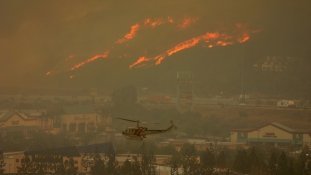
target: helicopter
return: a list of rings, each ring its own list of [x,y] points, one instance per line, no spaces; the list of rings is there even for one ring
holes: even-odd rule
[[[118,119],[127,121],[132,122],[136,122],[137,124],[137,126],[135,127],[127,127],[123,132],[122,130],[122,134],[125,138],[133,140],[142,140],[147,137],[146,136],[146,135],[157,134],[161,133],[165,133],[170,132],[173,128],[177,129],[176,128],[171,120],[171,125],[168,129],[164,130],[148,130],[148,128],[146,127],[139,126],[139,123],[146,123],[148,122],[144,122],[137,120],[133,120],[122,118],[116,118]],[[152,123],[155,124],[159,124],[157,123]]]

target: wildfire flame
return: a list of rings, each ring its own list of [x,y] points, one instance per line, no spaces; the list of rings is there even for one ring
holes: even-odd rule
[[[142,28],[151,27],[155,28],[154,27],[169,23],[174,23],[174,22],[173,18],[169,17],[167,19],[159,18],[151,19],[149,18],[145,19],[143,23],[139,24],[138,23],[132,26],[131,27],[131,31],[124,36],[124,37],[120,39],[115,43],[122,43],[129,40],[134,38],[139,30]],[[198,19],[199,18],[194,18],[186,17],[182,22],[182,23],[177,26],[180,28],[185,28],[189,26],[193,23],[195,23]]]
[[[109,52],[110,51],[106,51],[104,54],[93,56],[93,57],[88,59],[88,60],[82,62],[76,65],[69,69],[72,70],[76,69],[82,66],[87,63],[91,62],[98,59],[99,58],[106,58],[108,56]]]
[[[57,71],[58,67],[57,65],[56,67],[55,67],[50,71],[46,73],[46,75],[50,75],[52,73]],[[61,65],[65,62],[74,57],[75,56],[71,55],[68,57],[63,61],[58,65]]]
[[[215,45],[222,46],[226,46],[232,44],[236,42],[242,43],[248,40],[249,40],[250,36],[248,36],[252,33],[256,33],[261,30],[259,30],[249,31],[245,26],[241,24],[237,24],[236,26],[238,30],[236,31],[237,35],[236,36],[232,35],[225,31],[217,31],[213,33],[208,32],[204,35],[199,36],[185,41],[178,44],[174,47],[159,55],[153,58],[149,58],[143,57],[139,58],[136,62],[129,66],[131,68],[135,67],[144,62],[154,60],[156,61],[156,65],[160,64],[164,59],[166,56],[170,56],[175,53],[180,51],[186,49],[193,47],[199,43],[203,41],[208,42],[214,41],[216,43],[213,45],[214,44],[210,44],[206,47],[211,48]]]
[[[193,23],[197,22],[199,18],[195,18],[185,17],[181,23],[181,24],[178,25],[179,28],[184,28],[188,27]]]
[[[132,26],[130,32],[126,34],[125,35],[124,37],[116,41],[115,44],[120,44],[127,41],[132,39],[136,36],[138,31],[142,28],[152,27],[152,28],[165,24],[170,24],[174,23],[174,19],[170,17],[167,17],[167,19],[159,18],[152,19],[150,18],[145,19],[143,23],[137,23]],[[93,56],[93,57],[86,60],[75,65],[68,70],[74,70],[88,63],[98,59],[99,58],[106,58],[108,55],[109,51],[106,51],[104,54],[98,55]],[[182,24],[179,24],[178,27],[183,28],[187,27],[198,20],[198,18],[190,18],[188,17],[183,19]],[[148,57],[142,57],[139,59],[142,63],[150,60],[146,58]],[[52,73],[56,71],[54,70],[59,69],[57,65],[53,70],[46,73],[46,75],[50,75]],[[164,59],[164,56],[159,56],[155,59],[161,60]],[[74,56],[70,56],[64,60],[60,65],[64,62],[73,57]],[[117,57],[122,58],[122,55]],[[124,58],[127,55],[123,55]]]
[[[147,61],[150,61],[152,59],[142,56],[144,57],[140,57],[137,61],[137,62],[131,65],[132,68],[134,66],[140,64]]]
[[[183,50],[191,48],[201,43],[203,47],[212,48],[216,46],[225,46],[237,43],[242,43],[250,39],[250,35],[258,32],[262,30],[249,30],[248,27],[250,26],[243,24],[239,23],[235,25],[235,29],[231,30],[222,28],[214,32],[206,32],[205,34],[195,37],[189,39],[179,43],[160,54],[154,57],[142,56],[135,62],[128,67],[130,68],[137,67],[141,67],[151,64],[159,65],[165,58]],[[125,36],[115,42],[114,44],[120,44],[127,41],[131,40],[137,36],[138,31],[144,28],[154,28],[161,25],[166,24],[174,24],[175,22],[177,28],[182,29],[186,28],[197,22],[200,18],[195,18],[185,17],[181,20],[175,20],[170,17],[165,18],[167,19],[161,18],[153,18],[155,19],[147,18],[143,22],[132,25],[129,33],[125,34]],[[96,60],[100,58],[107,58],[109,54],[110,50],[108,50],[102,54],[96,55],[71,67],[68,71],[71,71],[81,67],[86,64]],[[50,71],[45,74],[49,75],[57,70],[59,66],[57,66]],[[61,61],[60,65],[74,57],[71,55],[62,62]],[[123,56],[113,56],[119,58],[128,57],[128,54],[123,54]],[[203,44],[208,43],[208,46]],[[71,75],[70,78],[74,78]]]
[[[140,25],[139,24],[135,24],[135,25],[131,27],[131,32],[127,34],[126,34],[124,38],[118,40],[116,43],[121,43],[128,40],[132,39],[136,34],[140,27]]]

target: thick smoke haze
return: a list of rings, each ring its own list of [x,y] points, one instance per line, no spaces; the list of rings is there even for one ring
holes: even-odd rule
[[[175,78],[177,70],[191,70],[204,69],[204,65],[214,65],[211,69],[217,65],[214,59],[223,59],[223,63],[229,66],[237,66],[240,61],[235,59],[239,57],[241,44],[237,42],[229,46],[220,46],[209,49],[207,45],[201,44],[181,51],[164,59],[160,65],[130,69],[129,66],[134,63],[142,56],[153,58],[189,39],[220,30],[233,31],[237,24],[247,25],[250,30],[258,30],[259,32],[252,34],[248,40],[243,43],[245,50],[245,56],[253,60],[268,55],[302,57],[311,59],[311,1],[307,0],[294,1],[290,0],[277,1],[263,0],[196,0],[192,1],[168,0],[147,1],[143,0],[131,0],[123,1],[119,0],[91,1],[69,0],[65,1],[55,0],[31,0],[27,1],[17,0],[13,1],[3,0],[0,4],[0,78],[3,87],[58,86],[92,87],[109,85],[114,86],[130,83],[129,79],[138,84],[142,85],[151,78],[155,82],[159,82],[161,78],[154,75],[161,70],[172,74],[167,76]],[[132,28],[135,24],[139,24],[141,28],[136,32],[134,37],[123,43],[115,43],[130,33]],[[73,70],[69,70],[75,65],[85,61],[97,55],[102,55],[108,50],[110,55],[86,63],[82,66]],[[147,18],[153,21],[163,19],[166,23],[155,27],[143,25]],[[52,71],[51,75],[46,75],[48,71]],[[213,73],[210,69],[205,73]],[[184,22],[189,19],[187,26]],[[171,18],[174,24],[169,23]]]

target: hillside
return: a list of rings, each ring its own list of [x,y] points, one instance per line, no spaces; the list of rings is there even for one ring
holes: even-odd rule
[[[192,111],[190,107],[182,104],[178,112],[175,105],[150,105],[145,107],[150,112],[143,114],[141,120],[149,120],[163,124],[171,119],[175,123],[178,129],[175,131],[178,133],[185,133],[192,136],[196,135],[217,136],[225,138],[230,136],[230,130],[235,129],[247,129],[259,127],[270,122],[277,122],[293,129],[311,129],[309,124],[310,120],[311,110],[276,108],[249,107],[239,106],[226,106],[222,108],[219,106],[194,106]],[[154,126],[150,125],[153,130],[164,126]]]
[[[221,108],[217,106],[208,106],[200,107],[194,107],[194,111],[201,113],[204,117],[216,116],[220,121],[218,122],[228,125],[230,129],[237,128],[251,128],[256,127],[268,122],[277,122],[292,128],[295,129],[307,129],[311,127],[309,123],[311,120],[311,110],[289,109],[285,109],[275,108],[271,109],[267,108],[259,108],[253,107],[255,108],[241,107],[229,107]]]

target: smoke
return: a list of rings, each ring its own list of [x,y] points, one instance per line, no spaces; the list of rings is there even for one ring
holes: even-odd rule
[[[152,56],[156,56],[175,46],[179,43],[191,38],[202,35],[209,31],[213,32],[220,28],[233,25],[237,23],[249,23],[251,28],[263,30],[253,47],[263,54],[296,54],[300,52],[306,53],[310,48],[310,35],[311,23],[309,17],[311,16],[309,8],[311,4],[309,0],[302,0],[298,2],[287,0],[281,2],[264,0],[233,0],[218,1],[196,0],[192,1],[166,0],[149,1],[141,0],[93,0],[89,1],[75,0],[62,1],[58,0],[35,0],[21,1],[0,1],[0,80],[6,84],[19,86],[26,85],[41,84],[46,78],[46,73],[61,65],[60,71],[68,70],[73,64],[62,64],[63,61],[71,55],[75,56],[71,61],[75,64],[111,50],[108,54],[115,58],[128,58],[132,60],[118,59],[128,65],[133,63],[147,52]],[[137,32],[135,37],[121,45],[115,45],[116,41],[122,38],[131,31],[131,26],[139,23],[141,27]],[[152,27],[142,26],[147,18],[153,21],[157,19],[165,19],[167,23]],[[174,25],[170,25],[169,18],[174,19]]]

